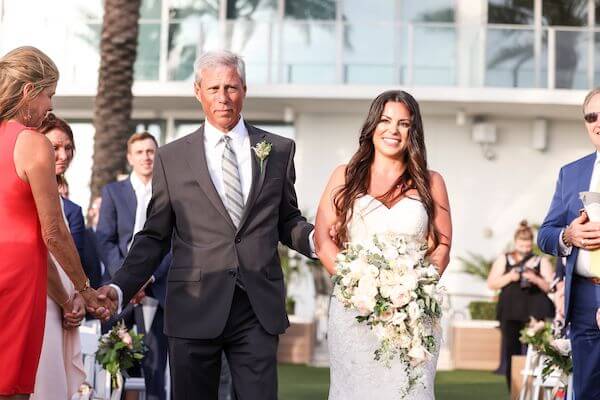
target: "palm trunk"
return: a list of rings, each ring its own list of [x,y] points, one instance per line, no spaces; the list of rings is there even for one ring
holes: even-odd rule
[[[95,104],[93,123],[95,128],[93,164],[91,183],[92,198],[98,196],[102,187],[115,179],[117,175],[126,171],[126,140],[131,133],[130,128],[133,97],[131,90],[134,76],[134,65],[136,58],[139,13],[141,0],[104,0],[105,7],[100,47],[101,58],[99,74],[98,89]]]

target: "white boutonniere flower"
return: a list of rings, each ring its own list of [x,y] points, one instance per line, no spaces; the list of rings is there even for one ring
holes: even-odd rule
[[[262,175],[264,162],[266,160],[270,153],[273,145],[265,140],[264,140],[260,142],[255,146],[251,148],[255,153],[257,157],[260,161],[260,171]]]

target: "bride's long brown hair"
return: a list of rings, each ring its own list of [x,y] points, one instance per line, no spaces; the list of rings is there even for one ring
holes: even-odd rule
[[[378,198],[384,203],[389,203],[399,198],[412,188],[416,190],[428,216],[428,231],[433,240],[433,249],[439,244],[439,234],[434,224],[435,210],[430,190],[430,177],[427,165],[427,161],[422,120],[418,103],[411,95],[404,91],[386,91],[375,98],[371,104],[367,117],[361,129],[359,140],[359,147],[346,167],[345,176],[345,183],[335,192],[333,200],[339,223],[337,234],[338,243],[343,244],[348,240],[347,226],[352,216],[354,202],[359,197],[366,194],[370,185],[370,169],[374,159],[375,151],[373,140],[373,134],[381,118],[385,105],[389,102],[400,102],[407,107],[411,115],[411,119],[406,150],[402,155],[406,166],[405,170],[388,191]]]

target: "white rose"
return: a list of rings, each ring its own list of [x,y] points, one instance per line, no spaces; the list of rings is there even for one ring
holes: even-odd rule
[[[376,278],[379,276],[380,272],[379,268],[376,267],[376,266],[369,264],[367,265],[366,271],[368,274],[374,278]]]
[[[387,246],[384,248],[383,255],[386,260],[393,260],[397,258],[398,256],[398,252],[395,248],[390,246]]]
[[[390,291],[390,295],[389,297],[394,307],[402,307],[409,303],[411,299],[411,295],[409,290],[402,285],[397,285],[392,287]]]
[[[352,296],[351,301],[354,306],[358,312],[362,316],[367,316],[372,313],[376,304],[374,297],[361,294],[356,294]]]
[[[419,345],[415,346],[412,346],[408,353],[408,356],[412,359],[411,362],[412,365],[417,365],[423,362],[428,359],[430,355],[423,346]]]
[[[419,306],[416,302],[411,302],[408,306],[408,313],[409,317],[412,321],[416,321],[422,315],[421,310]]]
[[[418,286],[418,279],[416,275],[413,271],[407,271],[405,274],[399,277],[399,283],[406,287],[409,290],[415,290]]]
[[[355,290],[355,292],[366,295],[371,297],[375,297],[378,293],[378,285],[376,279],[369,275],[365,275],[358,281],[358,285]]]
[[[566,356],[570,355],[571,351],[571,343],[569,339],[555,339],[550,342],[550,345],[556,349],[561,355]]]

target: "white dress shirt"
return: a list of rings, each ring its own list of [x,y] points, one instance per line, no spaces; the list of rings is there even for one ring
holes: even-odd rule
[[[205,120],[204,133],[204,138],[205,152],[209,173],[216,190],[224,204],[226,204],[226,199],[224,191],[222,160],[223,154],[225,147],[225,143],[222,139],[224,135],[229,135],[231,144],[236,156],[244,203],[246,205],[252,182],[252,160],[251,147],[248,132],[241,116],[239,120],[232,130],[226,133],[220,131]]]
[[[575,267],[575,274],[586,277],[593,277],[596,275],[591,273],[590,256],[590,252],[581,248],[579,250]],[[600,155],[597,150],[589,187],[588,190],[596,192],[600,183]],[[570,255],[573,246],[566,246],[562,239],[562,233],[564,230],[560,232],[559,241],[559,246],[561,251],[561,255],[566,256]]]
[[[145,185],[135,172],[130,174],[130,181],[134,190],[136,198],[136,210],[134,227],[131,239],[128,244],[127,249],[129,250],[133,241],[134,236],[143,229],[147,215],[147,210],[152,194],[152,184],[151,180]]]

